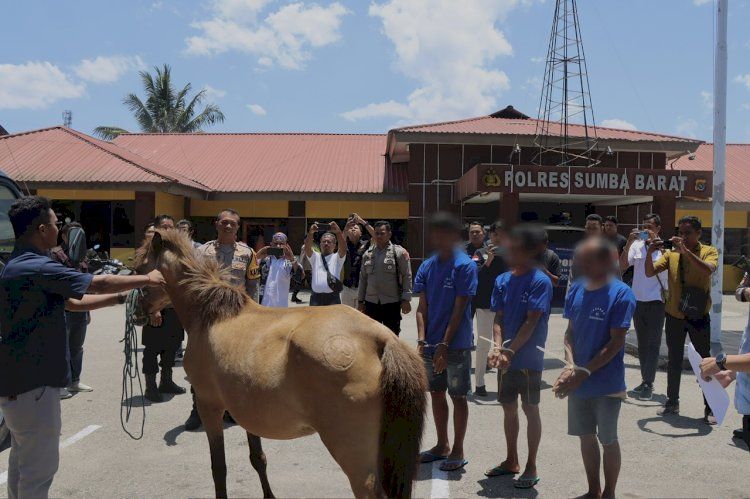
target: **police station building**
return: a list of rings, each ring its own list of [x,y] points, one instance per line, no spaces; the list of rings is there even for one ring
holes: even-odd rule
[[[108,143],[69,128],[55,127],[0,137],[0,167],[26,190],[53,198],[60,214],[82,222],[89,238],[117,256],[128,257],[140,241],[143,225],[156,214],[167,213],[177,218],[189,218],[198,224],[198,239],[213,238],[212,218],[225,206],[238,210],[242,217],[241,238],[253,247],[266,243],[277,229],[288,233],[295,251],[301,244],[307,226],[314,221],[344,220],[355,211],[368,220],[384,219],[393,222],[395,237],[408,248],[416,266],[427,255],[425,219],[435,210],[449,210],[459,214],[464,221],[477,220],[488,223],[501,218],[508,226],[523,220],[546,224],[553,247],[569,247],[578,237],[587,214],[616,215],[624,235],[649,211],[661,214],[664,227],[673,228],[677,218],[688,213],[699,216],[706,227],[711,227],[711,146],[694,139],[637,131],[568,125],[568,136],[596,134],[595,166],[583,168],[574,161],[562,168],[558,157],[541,155],[535,140],[538,122],[509,106],[493,114],[462,120],[397,128],[384,134],[238,133],[166,134],[125,134]],[[747,250],[750,183],[741,170],[750,166],[750,146],[729,146],[727,161],[726,261]],[[725,275],[725,283],[737,282],[737,275]],[[727,265],[724,272],[736,272]]]

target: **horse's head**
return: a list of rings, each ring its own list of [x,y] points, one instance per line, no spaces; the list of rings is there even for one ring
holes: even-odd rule
[[[168,286],[178,284],[182,276],[182,271],[180,263],[180,249],[185,243],[189,244],[187,237],[176,231],[167,232],[158,229],[151,238],[145,242],[137,251],[135,261],[135,268],[138,274],[145,274],[157,268],[163,275]],[[149,315],[163,309],[170,304],[171,300],[166,288],[143,288],[139,293],[134,312],[134,320],[137,325],[142,325],[146,323]],[[178,240],[184,238],[185,242]]]

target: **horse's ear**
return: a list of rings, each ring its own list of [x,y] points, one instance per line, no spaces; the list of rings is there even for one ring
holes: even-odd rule
[[[151,246],[152,254],[157,255],[161,253],[162,247],[162,237],[158,229],[154,234],[151,241]]]

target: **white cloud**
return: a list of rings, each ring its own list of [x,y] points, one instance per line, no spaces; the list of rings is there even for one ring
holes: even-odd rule
[[[84,80],[99,84],[106,83],[111,83],[117,81],[121,76],[130,71],[143,69],[145,65],[142,59],[138,56],[99,56],[94,59],[84,59],[73,68],[78,77]]]
[[[742,75],[739,75],[735,78],[735,82],[740,83],[744,85],[750,89],[750,73]]]
[[[0,109],[40,109],[60,100],[81,97],[85,91],[85,85],[73,81],[62,71],[57,66],[45,61],[32,61],[22,64],[0,64]]]
[[[709,91],[703,90],[700,94],[703,107],[707,109],[712,110],[713,108],[713,93]]]
[[[513,51],[510,43],[499,27],[514,8],[530,0],[388,0],[383,3],[372,3],[368,13],[381,21],[383,34],[393,43],[395,51],[394,68],[416,82],[416,87],[403,102],[391,101],[370,104],[342,113],[343,118],[353,120],[388,117],[397,118],[399,123],[440,121],[482,115],[499,108],[499,98],[510,86],[508,75],[494,64],[498,58],[512,55]]]
[[[206,97],[210,99],[212,98],[216,99],[225,97],[227,92],[223,90],[214,88],[209,85],[205,85],[202,89],[206,91],[205,92]]]
[[[693,0],[693,4],[697,6],[705,5],[706,4],[713,3],[713,0]]]
[[[257,104],[248,104],[246,107],[254,114],[258,116],[264,116],[268,113],[267,112],[261,105]]]
[[[209,55],[235,51],[255,55],[258,59],[258,64],[265,67],[276,65],[286,69],[301,69],[311,57],[311,50],[337,42],[341,38],[340,29],[343,16],[350,12],[341,4],[336,1],[324,7],[315,3],[307,4],[301,1],[285,5],[261,18],[262,12],[272,0],[214,0],[212,17],[207,20],[193,22],[192,27],[201,31],[199,35],[188,37],[186,52],[192,55]]]
[[[615,118],[611,119],[606,119],[601,122],[601,126],[605,127],[614,128],[625,130],[632,130],[634,131],[638,129],[634,124],[622,119]]]
[[[678,135],[683,136],[690,138],[695,138],[697,137],[699,125],[697,121],[691,118],[680,117],[676,127],[676,131]]]

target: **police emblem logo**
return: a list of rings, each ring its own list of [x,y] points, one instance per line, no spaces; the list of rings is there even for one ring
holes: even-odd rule
[[[501,180],[493,168],[489,168],[485,173],[483,177],[483,182],[486,187],[497,187],[501,185]]]
[[[699,178],[695,180],[695,191],[700,192],[705,192],[707,188],[707,180],[703,178]]]

